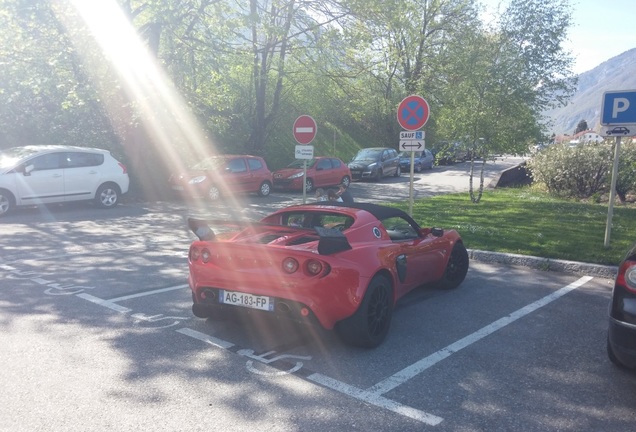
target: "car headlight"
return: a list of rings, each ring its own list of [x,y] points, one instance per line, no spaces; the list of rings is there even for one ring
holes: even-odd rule
[[[190,184],[198,184],[202,182],[206,179],[206,176],[196,176],[198,177],[194,177],[187,182]]]
[[[372,171],[376,169],[377,167],[377,163],[372,163],[367,166],[367,169]]]
[[[292,175],[287,178],[289,179],[295,179],[303,176],[305,174],[302,172],[298,173]]]

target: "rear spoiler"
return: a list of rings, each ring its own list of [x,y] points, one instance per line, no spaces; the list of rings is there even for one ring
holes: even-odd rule
[[[208,221],[199,219],[191,218],[187,219],[189,229],[202,241],[211,241],[215,240],[216,235],[212,229],[208,226]]]
[[[322,255],[328,255],[337,253],[343,251],[352,249],[345,235],[340,230],[321,227],[315,227],[314,229],[319,236],[318,253]],[[188,227],[201,241],[214,241],[217,236],[208,224],[211,221],[193,218],[188,218]],[[230,221],[230,225],[236,225],[236,224]],[[248,223],[243,226],[251,225]]]
[[[328,255],[352,249],[345,235],[340,231],[341,230],[321,227],[314,227],[319,236],[318,252],[322,255]]]

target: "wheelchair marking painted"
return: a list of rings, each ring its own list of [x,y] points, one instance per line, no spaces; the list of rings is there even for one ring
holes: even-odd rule
[[[300,356],[284,354],[268,359],[266,357],[277,352],[273,351],[270,351],[261,355],[254,355],[254,350],[248,349],[242,349],[237,352],[237,354],[251,358],[259,362],[267,365],[279,360],[288,359],[311,360],[312,356]],[[303,367],[303,362],[297,361],[294,366],[287,370],[265,371],[260,370],[254,367],[254,362],[249,359],[246,363],[247,370],[256,374],[267,376],[281,376],[295,373]]]
[[[44,278],[45,274],[40,272],[28,271],[21,271],[14,267],[6,264],[4,265],[0,265],[0,270],[3,270],[7,272],[4,276],[5,278],[13,280],[28,280],[37,284],[46,286],[47,288],[44,292],[44,294],[55,296],[72,295],[80,293],[86,290],[94,289],[95,287],[70,284],[66,285],[50,280]]]

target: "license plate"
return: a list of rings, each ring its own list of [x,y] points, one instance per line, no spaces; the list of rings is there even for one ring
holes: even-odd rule
[[[260,296],[244,293],[224,290],[220,290],[219,303],[244,307],[268,311],[274,311],[274,301],[272,298],[265,296]]]

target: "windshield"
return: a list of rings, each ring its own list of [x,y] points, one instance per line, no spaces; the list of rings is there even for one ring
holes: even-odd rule
[[[382,152],[382,150],[374,149],[363,149],[358,152],[358,153],[353,160],[367,160],[371,159],[374,160],[378,159],[380,155]]]
[[[32,155],[38,152],[39,150],[31,148],[21,147],[13,147],[0,152],[0,168],[9,168],[14,166],[22,159]]]
[[[304,166],[304,161],[302,160],[295,160],[287,166],[287,168],[291,168],[302,169]],[[308,168],[313,167],[313,166],[316,162],[315,158],[310,160],[307,160],[307,166]]]
[[[209,157],[192,166],[192,169],[197,170],[213,170],[221,168],[225,168],[224,167],[226,163],[226,159],[221,157]]]

